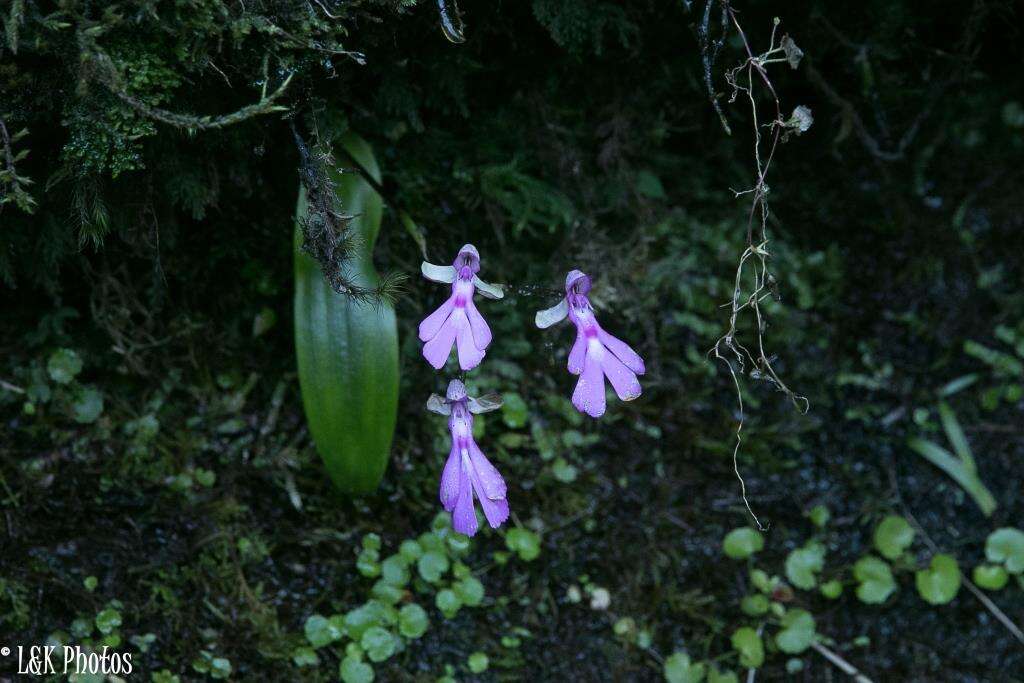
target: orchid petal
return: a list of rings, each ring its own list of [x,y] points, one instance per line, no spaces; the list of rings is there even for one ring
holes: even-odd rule
[[[601,360],[594,353],[588,352],[585,358],[583,371],[578,381],[571,400],[578,410],[591,416],[597,418],[604,414],[606,407],[606,403],[603,372],[601,366]]]
[[[503,404],[503,400],[499,393],[491,393],[478,398],[468,397],[468,408],[471,413],[478,414],[489,412],[499,409]]]
[[[479,528],[473,503],[473,492],[469,476],[464,467],[460,468],[458,496],[452,516],[454,530],[472,537]]]
[[[608,378],[620,399],[624,401],[630,401],[640,396],[641,392],[641,386],[634,372],[629,368],[617,357],[606,350],[600,362],[603,371]]]
[[[600,340],[608,350],[612,352],[625,366],[638,375],[643,375],[645,372],[645,365],[642,359],[629,345],[605,331],[604,329],[599,327],[598,335]]]
[[[433,264],[423,261],[421,265],[421,271],[424,277],[433,282],[450,284],[455,281],[457,274],[457,270],[452,266],[445,266]]]
[[[465,306],[467,316],[471,327],[474,339],[478,348],[484,350],[488,347],[492,340],[492,335],[491,330],[471,299],[468,299]]]
[[[567,300],[563,298],[560,302],[553,307],[536,312],[535,323],[538,328],[545,329],[563,320],[568,316],[569,308]]]
[[[502,299],[504,296],[504,289],[502,285],[488,283],[479,278],[479,276],[474,275],[473,279],[473,283],[476,288],[484,297],[492,299]]]
[[[483,359],[487,352],[477,347],[473,338],[471,327],[464,311],[457,310],[452,314],[457,330],[457,345],[460,368],[465,371],[475,368]]]
[[[568,359],[568,368],[569,372],[575,375],[579,375],[583,372],[587,348],[586,338],[581,329],[577,329],[577,333],[575,341],[571,349]]]
[[[442,368],[448,359],[458,331],[455,323],[454,314],[448,318],[434,337],[425,343],[422,352],[425,359],[436,369]]]
[[[455,302],[454,293],[437,309],[423,320],[419,326],[418,333],[420,340],[426,342],[436,337],[441,328],[447,320],[454,308]]]
[[[426,405],[426,409],[431,412],[442,415],[447,416],[451,414],[451,408],[444,398],[433,392],[428,399]]]
[[[487,498],[492,500],[505,498],[507,493],[506,483],[498,471],[486,457],[476,443],[471,440],[469,445],[470,463],[473,470],[471,474],[479,499]]]
[[[461,465],[459,450],[453,440],[453,444],[442,474],[439,493],[440,500],[446,511],[452,511],[456,504],[460,493],[459,484]]]

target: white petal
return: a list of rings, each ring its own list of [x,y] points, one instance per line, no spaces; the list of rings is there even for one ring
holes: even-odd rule
[[[477,290],[484,296],[491,299],[502,299],[504,296],[503,287],[500,285],[487,283],[480,279],[479,276],[474,276],[473,283]]]
[[[535,322],[538,328],[545,329],[561,321],[567,317],[569,311],[568,304],[566,299],[562,299],[558,304],[548,309],[537,312]]]
[[[434,282],[450,284],[455,281],[457,274],[456,270],[452,265],[443,266],[432,264],[425,261],[421,265],[421,271],[425,278]]]
[[[503,404],[503,399],[498,393],[491,393],[478,398],[469,397],[468,402],[468,406],[471,413],[477,414],[494,411],[500,408]]]
[[[427,411],[446,416],[451,414],[451,408],[444,398],[436,394],[431,394],[426,404]]]

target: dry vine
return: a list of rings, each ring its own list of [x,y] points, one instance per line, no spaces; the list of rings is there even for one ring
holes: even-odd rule
[[[742,63],[725,73],[731,92],[729,103],[733,103],[742,93],[749,100],[753,131],[756,178],[753,188],[733,192],[736,198],[749,196],[751,200],[747,223],[746,246],[737,263],[732,300],[723,306],[731,309],[727,331],[716,342],[708,353],[727,366],[736,389],[739,413],[733,457],[734,471],[740,483],[743,503],[760,530],[767,530],[753,511],[747,497],[745,481],[739,471],[738,458],[745,418],[745,409],[739,376],[748,372],[751,379],[766,381],[785,394],[802,413],[809,409],[809,401],[789,388],[778,375],[772,364],[775,357],[766,353],[764,337],[767,321],[760,303],[769,297],[779,299],[777,281],[768,268],[770,253],[768,248],[767,223],[770,213],[768,201],[769,187],[766,180],[777,146],[790,134],[800,134],[809,128],[813,120],[809,109],[802,106],[795,108],[789,119],[783,119],[781,104],[766,69],[769,64],[786,63],[796,69],[803,53],[787,35],[777,39],[778,19],[774,21],[769,47],[765,52],[755,55],[733,9],[727,0],[708,0],[698,34],[709,95],[727,133],[732,133],[718,104],[711,79],[711,71],[730,26],[734,27],[745,49],[746,57]],[[753,351],[737,339],[740,314],[749,310],[756,324],[757,336],[756,347]],[[710,38],[709,27],[712,5],[718,2],[722,11],[722,32],[716,41]],[[757,100],[762,88],[770,96],[773,108],[771,121],[761,124]],[[750,291],[744,295],[744,282],[749,282]],[[768,128],[769,135],[762,137],[762,128]]]

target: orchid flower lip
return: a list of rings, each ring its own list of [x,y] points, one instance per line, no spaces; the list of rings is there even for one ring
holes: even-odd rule
[[[574,294],[585,295],[590,291],[592,284],[591,278],[580,270],[574,269],[567,274],[565,284],[566,295]]]
[[[467,243],[460,248],[454,266],[458,269],[462,267],[469,266],[471,270],[474,274],[480,271],[480,256],[478,251],[474,245]]]

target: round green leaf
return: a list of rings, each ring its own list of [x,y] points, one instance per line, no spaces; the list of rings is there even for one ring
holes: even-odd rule
[[[808,517],[815,526],[819,528],[825,527],[830,519],[831,514],[828,508],[824,505],[818,504],[807,513]]]
[[[758,668],[763,664],[765,655],[763,642],[757,631],[750,627],[741,627],[734,632],[731,637],[731,643],[734,650],[738,653],[741,666],[748,668]]]
[[[327,645],[340,639],[342,634],[335,624],[320,614],[315,614],[306,619],[304,629],[307,640],[309,641],[313,648],[319,648]]]
[[[473,576],[468,576],[455,584],[454,583],[453,588],[463,604],[470,607],[475,607],[480,605],[484,596],[484,588],[481,582]]]
[[[418,572],[423,579],[430,583],[436,583],[440,581],[441,577],[449,568],[450,564],[447,556],[435,550],[431,550],[423,554],[419,559],[417,563]]]
[[[422,556],[424,551],[421,545],[415,540],[410,539],[402,542],[399,549],[399,554],[409,563],[415,562]]]
[[[471,672],[475,674],[480,674],[487,670],[489,666],[489,658],[485,653],[477,651],[471,654],[468,658],[468,666]]]
[[[343,683],[373,683],[375,676],[372,667],[361,660],[351,656],[347,656],[342,660],[339,670],[339,675]]]
[[[392,656],[395,652],[397,648],[397,644],[395,636],[389,631],[379,626],[373,626],[365,631],[360,640],[360,644],[363,649],[371,661],[376,662],[381,662]]]
[[[406,559],[400,555],[393,555],[385,559],[381,564],[381,579],[392,586],[399,587],[405,586],[408,582],[410,578]]]
[[[505,536],[506,546],[512,551],[517,553],[520,558],[525,561],[531,561],[537,558],[540,553],[540,539],[538,535],[528,529],[520,527],[514,527],[509,529]]]
[[[819,544],[811,543],[803,548],[795,549],[788,554],[785,563],[785,570],[787,578],[795,587],[807,590],[813,589],[817,582],[816,573],[820,572],[824,565],[824,558],[825,552],[824,547]]]
[[[776,634],[775,641],[780,650],[788,654],[798,654],[804,652],[815,640],[815,621],[810,613],[801,609],[795,609],[787,612],[781,619],[782,630]]]
[[[833,600],[839,598],[843,591],[843,586],[841,582],[837,580],[831,580],[820,585],[820,590],[821,594],[828,599]]]
[[[394,605],[401,601],[407,592],[402,588],[397,587],[386,582],[382,578],[374,584],[371,590],[371,596],[385,604]]]
[[[736,674],[729,670],[719,670],[713,664],[708,671],[707,683],[738,683],[738,678]]]
[[[313,666],[317,666],[320,661],[318,656],[313,648],[306,646],[296,647],[292,654],[292,660],[295,665],[299,667]]]
[[[118,610],[111,608],[106,608],[97,614],[95,621],[96,626],[100,633],[106,635],[111,633],[121,626],[122,622],[122,616]]]
[[[451,618],[458,612],[462,605],[461,600],[455,592],[449,589],[443,589],[436,594],[435,603],[438,608],[446,618]]]
[[[71,407],[73,416],[76,422],[83,424],[90,424],[96,421],[102,413],[104,408],[104,402],[102,393],[94,387],[83,387],[75,393]]]
[[[741,610],[746,614],[750,616],[760,616],[768,612],[769,606],[769,598],[761,593],[745,596],[741,602]]]
[[[425,633],[429,626],[429,619],[425,610],[418,604],[413,603],[403,606],[399,613],[399,631],[405,638],[415,639],[420,637]]]
[[[987,559],[991,562],[997,564],[1004,564],[1009,573],[1018,574],[1024,572],[1024,532],[1018,529],[1010,527],[1004,527],[994,531],[988,536],[985,549]]]
[[[372,599],[363,605],[348,612],[344,617],[344,629],[348,636],[357,641],[361,638],[365,631],[371,627],[376,626],[384,622],[384,605]]]
[[[874,534],[874,545],[881,555],[890,560],[895,560],[912,544],[916,532],[906,519],[900,516],[889,515],[877,527]]]
[[[726,555],[733,559],[744,559],[763,549],[764,545],[764,538],[760,532],[750,527],[742,527],[730,531],[723,540],[723,549]]]
[[[704,679],[706,668],[705,664],[692,662],[690,656],[683,652],[677,652],[666,658],[663,668],[664,677],[667,683],[699,683]]]
[[[979,565],[973,569],[973,579],[976,584],[981,587],[988,590],[999,590],[1006,586],[1010,576],[1004,567],[996,565]]]
[[[932,559],[929,567],[918,571],[915,576],[917,589],[922,598],[934,605],[946,604],[954,599],[958,592],[961,584],[961,574],[955,558],[945,554],[937,554]]]
[[[503,404],[501,409],[503,422],[510,428],[515,429],[520,428],[526,425],[528,418],[528,409],[527,405],[523,399],[518,393],[511,392],[503,394]]]
[[[47,363],[47,371],[51,379],[58,384],[68,384],[81,372],[83,365],[81,357],[74,351],[70,349],[62,348],[53,352],[50,356]]]
[[[884,561],[873,556],[866,556],[859,559],[854,565],[853,572],[855,579],[859,582],[856,592],[858,599],[867,604],[879,604],[884,602],[897,588],[890,566]]]

